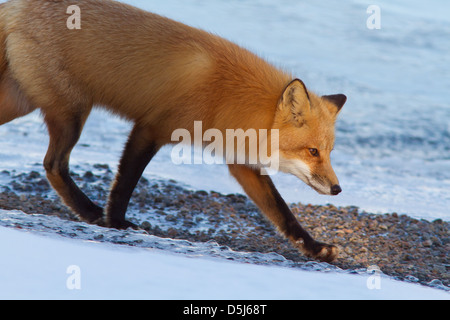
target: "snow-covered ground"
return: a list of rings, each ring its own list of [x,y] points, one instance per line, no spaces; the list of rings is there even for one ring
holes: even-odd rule
[[[213,245],[198,247],[185,241],[158,238],[153,236],[131,233],[129,237],[146,241],[153,241],[155,246],[163,249],[147,249],[68,239],[43,231],[39,233],[8,228],[0,227],[1,258],[0,263],[0,299],[134,299],[225,300],[330,299],[449,299],[449,294],[441,290],[393,280],[382,275],[365,273],[359,275],[319,268],[320,272],[287,267],[256,265],[252,263],[229,261],[219,254],[212,258],[211,252],[218,248]],[[83,229],[87,233],[101,232],[97,226]],[[234,253],[237,260],[246,253]],[[267,255],[261,255],[255,259],[262,261]],[[9,213],[13,215],[22,215],[19,213]],[[0,213],[4,219],[4,213]]]
[[[275,183],[287,201],[318,204],[355,205],[372,212],[393,212],[404,213],[417,218],[450,220],[450,106],[447,98],[450,85],[450,28],[449,3],[445,1],[377,1],[381,11],[381,30],[371,30],[366,27],[368,1],[357,0],[340,2],[330,0],[317,2],[257,1],[229,1],[183,0],[151,1],[127,0],[126,2],[216,33],[245,46],[276,64],[293,71],[312,89],[321,94],[344,93],[350,98],[339,118],[333,163],[344,191],[339,197],[319,196],[296,178],[282,174],[274,176]],[[209,258],[205,253],[198,257],[139,248],[119,248],[103,244],[89,243],[1,228],[0,233],[0,298],[224,298],[239,299],[279,298],[288,299],[311,298],[449,298],[446,292],[382,278],[381,290],[368,290],[366,282],[368,275],[354,275],[337,272],[319,273],[282,267],[257,266]],[[0,127],[0,156],[1,170],[24,172],[35,170],[45,155],[48,138],[38,112]],[[81,167],[103,162],[115,169],[131,125],[100,111],[95,111],[89,120],[79,143],[72,154],[71,163]],[[243,192],[229,176],[225,166],[194,165],[175,166],[170,160],[170,148],[165,148],[155,158],[144,173],[147,177],[171,178],[198,189],[218,191],[224,193]],[[68,290],[66,286],[68,265],[78,265],[82,272],[82,290]]]

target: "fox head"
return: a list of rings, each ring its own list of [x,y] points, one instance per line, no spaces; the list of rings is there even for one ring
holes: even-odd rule
[[[319,193],[327,195],[337,195],[342,191],[337,177],[331,165],[330,154],[334,147],[335,137],[335,122],[339,113],[346,101],[346,96],[341,94],[320,97],[308,91],[301,80],[296,79],[289,84],[284,91],[279,101],[275,116],[273,129],[279,129],[279,170],[296,176]]]

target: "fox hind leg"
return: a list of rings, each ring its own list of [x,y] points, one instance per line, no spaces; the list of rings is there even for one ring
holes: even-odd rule
[[[47,173],[47,177],[50,183],[67,206],[83,221],[90,223],[95,223],[103,217],[103,209],[94,203],[79,189],[70,176],[69,171],[69,161],[70,153],[80,137],[84,124],[90,112],[91,108],[79,108],[72,107],[73,112],[65,113],[59,110],[55,112],[43,112],[50,138],[49,147],[44,160],[44,166]]]
[[[20,89],[16,81],[10,76],[8,71],[7,71],[1,75],[0,80],[0,125],[1,125],[28,114],[37,109],[31,105],[28,101],[23,93]]]
[[[65,203],[83,220],[89,222],[94,222],[102,217],[103,213],[103,209],[91,202],[83,192],[78,188],[69,175],[69,156],[81,133],[82,128],[91,108],[82,108],[82,112],[66,114],[61,111],[65,108],[57,107],[44,109],[43,113],[50,137],[50,142],[47,154],[44,161],[44,166],[46,170],[48,180]],[[32,106],[20,88],[19,84],[10,76],[10,72],[6,69],[0,77],[0,125],[4,124],[20,117],[27,115],[37,108]],[[70,108],[66,110],[76,110]]]

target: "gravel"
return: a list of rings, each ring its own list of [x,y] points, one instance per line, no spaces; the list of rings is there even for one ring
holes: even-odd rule
[[[332,263],[335,267],[356,272],[361,269],[378,267],[384,274],[403,281],[413,282],[449,291],[450,279],[450,263],[448,255],[450,248],[449,222],[440,220],[430,221],[415,219],[406,215],[397,213],[375,214],[365,212],[356,207],[336,207],[331,204],[324,206],[296,203],[289,206],[302,225],[319,241],[334,244],[340,247],[340,254],[338,260]],[[148,233],[159,237],[186,240],[193,242],[207,242],[212,240],[235,251],[262,253],[276,253],[298,265],[309,264],[311,260],[303,256],[284,238],[277,233],[274,228],[262,215],[256,207],[246,196],[239,194],[224,195],[213,191],[193,190],[172,180],[149,179],[141,178],[131,200],[127,218],[138,225]],[[6,171],[0,172],[0,178],[5,182],[0,197],[0,209],[11,210],[20,210],[26,213],[60,217],[65,220],[78,221],[76,217],[62,204],[48,183],[43,173],[38,171],[18,174]],[[76,172],[72,172],[73,178],[88,196],[100,205],[105,203],[109,186],[113,178],[113,173],[108,166],[98,164],[86,170],[75,167]]]

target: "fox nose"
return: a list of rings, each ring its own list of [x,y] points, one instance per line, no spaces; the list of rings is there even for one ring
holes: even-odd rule
[[[333,185],[331,188],[331,194],[333,195],[337,195],[342,192],[342,190],[340,186],[338,185]]]

